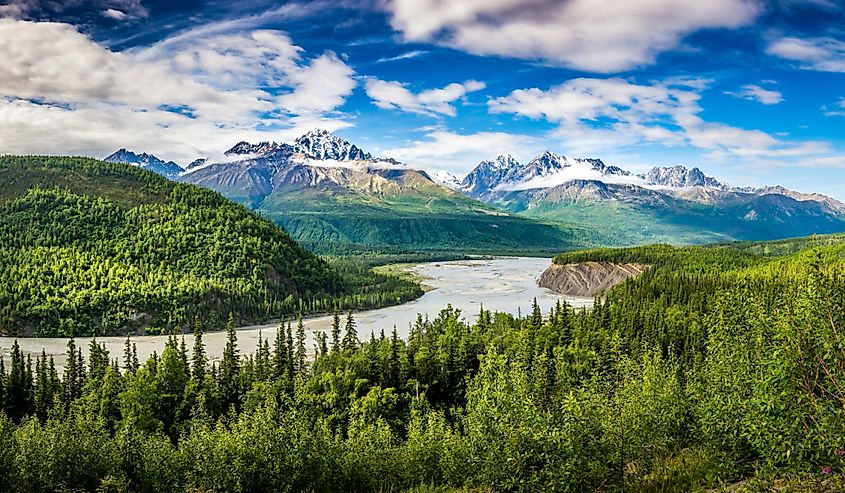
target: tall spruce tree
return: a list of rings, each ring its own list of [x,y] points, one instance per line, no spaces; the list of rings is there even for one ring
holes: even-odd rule
[[[359,341],[357,333],[356,324],[354,319],[352,309],[348,311],[345,329],[345,334],[343,340],[343,350],[355,350],[359,345]]]
[[[300,375],[305,376],[307,368],[306,365],[306,336],[302,314],[300,314],[298,320],[296,334],[295,369],[296,373]]]
[[[191,378],[197,382],[201,382],[205,379],[207,364],[207,358],[203,338],[202,326],[198,317],[194,319],[193,326],[193,334],[194,338],[191,362]]]
[[[336,307],[333,314],[331,334],[332,342],[331,349],[332,353],[338,353],[341,349],[340,332],[341,332],[340,325],[340,316],[339,311]]]
[[[237,405],[240,395],[239,381],[240,369],[240,360],[233,314],[230,312],[226,327],[227,340],[220,369],[221,377],[220,385],[226,407]]]

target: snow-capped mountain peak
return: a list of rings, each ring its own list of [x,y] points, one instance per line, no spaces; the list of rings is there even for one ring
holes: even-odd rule
[[[275,151],[285,145],[274,142],[263,141],[257,144],[252,144],[245,141],[240,141],[224,153],[226,156],[251,155],[257,155]]]
[[[184,170],[173,161],[166,162],[153,155],[146,153],[137,154],[124,148],[122,148],[105,158],[104,161],[129,165],[149,170],[171,179],[177,177]]]
[[[705,175],[699,168],[695,167],[689,169],[682,165],[677,165],[670,167],[657,167],[653,168],[643,177],[648,185],[653,185],[674,188],[702,187],[709,188],[722,189],[726,187],[714,178]]]
[[[301,136],[295,140],[294,145],[299,151],[314,158],[322,160],[353,161],[372,160],[374,156],[365,152],[355,145],[323,129],[315,129]]]

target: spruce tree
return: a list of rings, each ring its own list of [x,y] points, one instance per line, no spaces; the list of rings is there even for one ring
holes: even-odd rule
[[[331,349],[332,353],[336,353],[341,350],[340,331],[340,317],[339,312],[337,308],[335,308],[333,315],[331,335],[332,339],[332,344]]]
[[[195,318],[193,325],[193,333],[194,339],[192,355],[191,370],[191,375],[192,379],[198,382],[202,382],[205,378],[207,363],[207,359],[203,339],[203,334],[201,324],[198,318]]]
[[[277,328],[273,351],[273,360],[272,364],[273,368],[273,378],[278,379],[287,374],[287,349],[285,341],[285,324],[283,323]]]
[[[287,369],[287,375],[289,382],[293,383],[295,372],[295,354],[292,324],[291,324],[290,320],[287,325],[286,338],[286,345],[287,353],[286,357]]]
[[[345,330],[345,334],[343,340],[343,350],[353,350],[358,347],[359,343],[356,326],[353,316],[352,310],[350,309],[347,315]]]
[[[237,339],[233,315],[231,311],[226,326],[227,340],[223,355],[220,371],[221,375],[221,388],[227,407],[236,404],[239,398],[239,378],[240,370],[239,351],[237,345]]]
[[[124,348],[123,369],[125,373],[129,373],[134,371],[133,361],[132,354],[132,346],[129,333],[127,336],[125,342]]]
[[[305,375],[306,371],[306,341],[305,343],[306,336],[302,314],[300,314],[298,320],[296,335],[295,370],[299,375]]]

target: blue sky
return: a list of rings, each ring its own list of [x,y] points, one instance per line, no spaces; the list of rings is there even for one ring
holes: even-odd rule
[[[845,6],[834,0],[710,0],[703,2],[667,0],[359,0],[300,2],[165,2],[142,0],[47,1],[13,0],[0,7],[0,101],[0,152],[105,155],[122,146],[186,163],[199,156],[216,156],[238,140],[289,140],[313,127],[325,127],[369,150],[426,169],[445,169],[461,176],[482,160],[507,152],[524,161],[546,149],[576,157],[596,157],[636,172],[657,165],[686,164],[735,185],[779,184],[805,192],[822,192],[845,200]]]

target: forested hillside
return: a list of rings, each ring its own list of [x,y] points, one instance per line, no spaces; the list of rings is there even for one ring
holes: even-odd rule
[[[419,295],[419,288],[408,282],[371,273],[368,268],[349,263],[330,265],[294,242],[281,228],[214,192],[196,186],[174,183],[153,173],[125,165],[80,158],[30,157],[0,157],[0,333],[44,336],[113,334],[128,331],[160,332],[183,328],[198,313],[209,326],[222,323],[231,311],[239,323],[256,322],[302,312],[327,311],[335,307],[371,307],[400,302]]]
[[[317,338],[316,361],[307,360],[304,327],[288,325],[274,341],[264,341],[254,355],[239,355],[232,322],[223,360],[209,367],[201,342],[190,352],[174,337],[160,355],[138,364],[128,339],[125,355],[107,355],[94,341],[87,368],[72,340],[67,349],[72,363],[60,379],[45,356],[32,362],[15,349],[10,372],[1,371],[5,416],[0,418],[0,490],[21,491],[87,490],[120,491],[444,491],[464,487],[486,491],[697,491],[733,484],[731,491],[842,491],[845,462],[845,339],[845,243],[833,240],[785,256],[759,256],[748,245],[684,248],[656,246],[622,250],[598,250],[562,255],[556,261],[605,260],[652,264],[653,269],[614,288],[589,312],[561,305],[544,317],[537,306],[525,319],[481,310],[477,323],[467,324],[460,313],[447,306],[434,320],[419,319],[406,342],[390,334],[357,334],[353,315],[337,316],[333,330]]]

